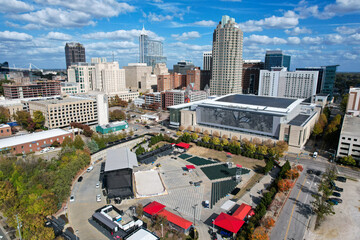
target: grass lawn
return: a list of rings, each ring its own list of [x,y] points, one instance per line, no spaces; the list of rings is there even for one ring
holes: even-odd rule
[[[249,180],[244,187],[242,187],[238,193],[232,198],[238,200],[239,199],[246,193],[246,189],[251,189],[257,182],[258,181],[263,177],[263,174],[257,173],[255,173]]]
[[[190,154],[206,158],[206,159],[210,157],[214,159],[217,159],[224,162],[227,162],[227,156],[226,152],[222,151],[223,152],[198,146],[192,143],[191,144],[192,147],[187,151],[187,154]],[[232,162],[235,164],[239,164],[246,168],[252,169],[253,170],[257,172],[259,172],[266,164],[264,160],[253,159],[249,158],[239,155],[232,155]]]

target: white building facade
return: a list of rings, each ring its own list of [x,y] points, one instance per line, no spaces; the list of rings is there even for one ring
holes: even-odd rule
[[[259,88],[258,91],[259,96],[281,97],[290,98],[308,98],[313,96],[316,94],[316,90],[318,78],[318,72],[314,71],[301,71],[289,72],[286,68],[274,69],[273,67],[272,71],[264,70],[260,70]]]

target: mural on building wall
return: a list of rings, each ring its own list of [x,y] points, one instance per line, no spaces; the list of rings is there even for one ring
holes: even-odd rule
[[[225,127],[232,127],[249,130],[258,131],[266,133],[272,133],[273,125],[273,116],[269,115],[262,114],[254,112],[247,112],[236,110],[207,107],[202,106],[197,108],[197,122],[210,125],[222,125]]]

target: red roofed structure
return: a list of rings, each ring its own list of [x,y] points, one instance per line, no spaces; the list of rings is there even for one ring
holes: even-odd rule
[[[192,226],[192,222],[189,221],[170,212],[164,209],[159,212],[158,213],[157,215],[165,218],[171,223],[185,230],[186,231]]]
[[[249,215],[249,214],[252,209],[252,207],[251,206],[244,203],[242,203],[238,209],[232,214],[232,216],[240,220],[244,220],[247,215]]]
[[[188,170],[192,169],[196,169],[194,165],[186,165],[186,167]]]
[[[148,214],[152,216],[153,215],[157,214],[157,213],[165,208],[165,205],[162,204],[158,202],[154,201],[152,202],[143,208],[143,211]]]
[[[245,221],[239,219],[225,213],[222,213],[213,221],[214,225],[231,232],[233,233],[237,233],[238,232],[245,222]]]
[[[190,146],[190,144],[184,143],[185,142],[181,142],[175,145],[176,146],[181,148],[188,149]]]

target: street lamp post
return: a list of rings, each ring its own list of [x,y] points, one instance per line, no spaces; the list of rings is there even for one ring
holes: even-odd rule
[[[162,236],[163,238],[163,224],[161,222],[161,226]]]
[[[215,220],[213,218],[212,221],[213,232],[215,232],[214,224]]]

